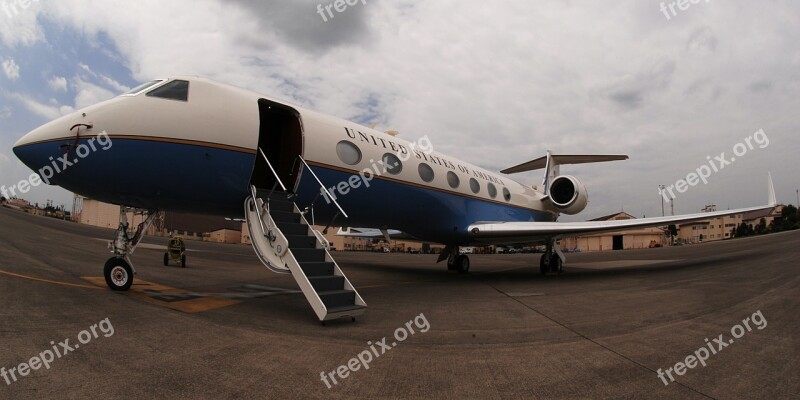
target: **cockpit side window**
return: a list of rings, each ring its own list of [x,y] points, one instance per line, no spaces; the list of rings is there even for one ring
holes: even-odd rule
[[[144,91],[153,87],[165,81],[162,79],[158,79],[160,80],[155,80],[144,83],[137,86],[122,94],[121,96],[134,96],[139,94]]]
[[[146,96],[181,101],[188,101],[189,87],[189,81],[181,80],[174,80],[157,88],[152,90],[146,94]]]

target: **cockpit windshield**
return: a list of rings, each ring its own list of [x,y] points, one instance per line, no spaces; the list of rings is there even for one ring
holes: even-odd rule
[[[158,84],[159,84],[165,81],[162,79],[158,80],[155,80],[147,82],[137,86],[126,92],[121,95],[123,96],[133,96],[137,95]]]
[[[183,80],[174,80],[148,92],[145,96],[173,100],[184,101],[188,101],[189,88],[190,84],[189,81]]]

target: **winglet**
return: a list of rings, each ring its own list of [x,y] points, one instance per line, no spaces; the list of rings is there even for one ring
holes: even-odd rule
[[[768,193],[769,191],[768,205],[773,207],[777,205],[777,203],[775,191],[773,181],[771,175],[771,173],[768,173]]]

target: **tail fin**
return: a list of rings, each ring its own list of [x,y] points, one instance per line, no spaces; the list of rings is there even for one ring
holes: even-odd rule
[[[544,168],[545,172],[543,183],[544,193],[548,195],[550,182],[560,174],[560,165],[594,163],[623,160],[630,158],[626,155],[554,155],[549,149],[545,156],[502,170],[501,173],[507,174],[511,174],[536,170]]]

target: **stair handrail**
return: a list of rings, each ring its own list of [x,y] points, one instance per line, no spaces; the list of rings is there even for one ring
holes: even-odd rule
[[[288,193],[288,191],[274,168],[268,158],[260,147],[257,149],[262,156],[276,179],[276,183],[273,186],[267,199],[267,206],[277,185],[279,184],[283,190],[283,191]]]
[[[318,183],[319,185],[333,202],[339,210],[341,214],[345,216],[345,218],[350,218],[347,214],[336,200],[335,198],[328,190],[318,177],[310,167],[306,161],[302,156],[298,155],[298,157],[305,166],[309,171]]]
[[[286,186],[284,185],[276,171],[273,167],[268,158],[260,147],[258,149],[260,153],[266,162],[276,179],[278,184],[280,184],[280,185],[284,192],[287,192]]]

